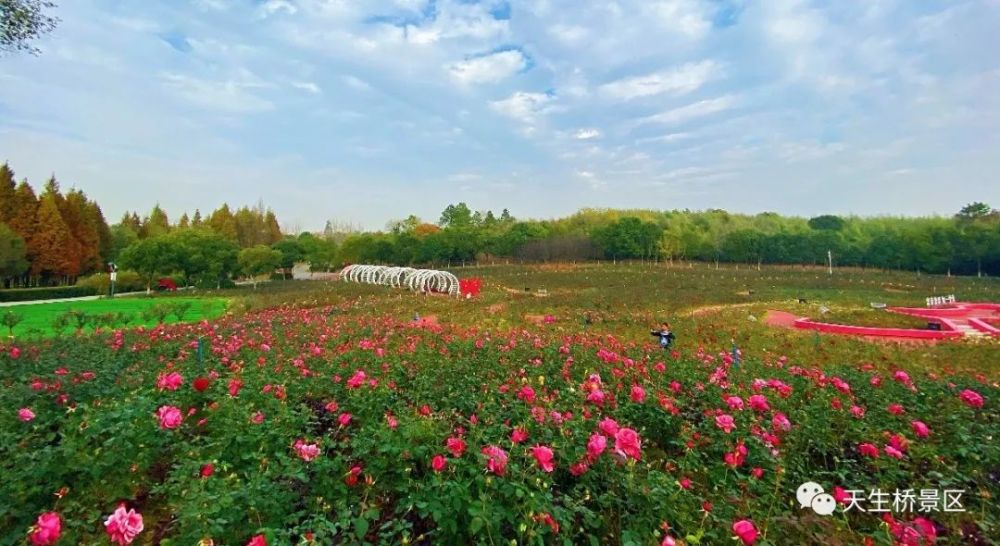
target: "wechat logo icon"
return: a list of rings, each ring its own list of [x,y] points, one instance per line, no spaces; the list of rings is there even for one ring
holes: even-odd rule
[[[810,508],[819,515],[827,516],[832,514],[835,511],[836,505],[835,499],[830,495],[824,492],[823,487],[814,482],[806,482],[798,487],[796,494],[796,498],[800,505],[800,508]]]

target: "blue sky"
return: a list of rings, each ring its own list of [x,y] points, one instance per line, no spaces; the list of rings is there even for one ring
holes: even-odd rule
[[[413,212],[433,222],[447,203],[465,201],[474,209],[509,209],[515,216],[542,218],[564,215],[581,207],[720,208],[743,212],[897,214],[950,214],[973,199],[1000,205],[1000,0],[931,1],[683,0],[598,1],[560,0],[61,0],[59,29],[38,43],[43,55],[0,57],[0,157],[38,186],[51,173],[97,198],[113,221],[126,209],[149,210],[157,201],[171,213],[265,201],[289,229],[320,229],[327,218],[374,228]]]

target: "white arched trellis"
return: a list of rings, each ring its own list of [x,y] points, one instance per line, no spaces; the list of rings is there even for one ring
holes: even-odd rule
[[[405,287],[413,291],[428,292],[434,291],[456,296],[460,295],[460,287],[458,278],[449,272],[405,267],[385,266],[355,264],[344,267],[340,273],[340,279],[346,282],[373,284],[396,287]]]

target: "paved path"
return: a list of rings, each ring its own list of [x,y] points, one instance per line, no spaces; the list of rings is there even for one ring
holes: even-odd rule
[[[69,298],[38,300],[19,301],[7,302],[0,302],[0,307],[7,307],[38,304],[53,303],[97,300],[106,296],[98,296],[88,296]],[[138,291],[136,292],[131,292],[115,294],[115,297],[122,297],[147,294],[145,291]]]

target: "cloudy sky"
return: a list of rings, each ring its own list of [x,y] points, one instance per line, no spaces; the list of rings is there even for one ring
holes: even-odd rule
[[[38,186],[53,170],[65,186],[77,186],[99,200],[111,220],[127,209],[147,210],[158,201],[171,213],[265,201],[289,227],[320,229],[327,217],[376,229],[411,212],[435,221],[446,204],[465,200],[473,209],[508,209],[518,217],[554,217],[585,207],[720,208],[743,212],[897,214],[951,213],[972,200],[1000,203],[1000,0],[919,1],[901,0],[617,0],[60,0],[58,30],[40,42],[41,56],[0,56],[0,157]]]

